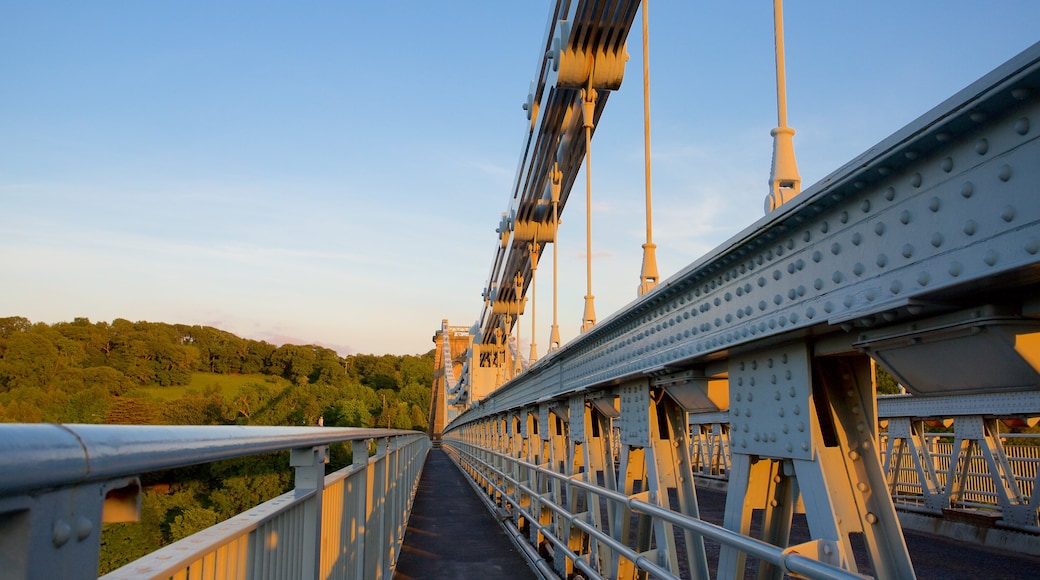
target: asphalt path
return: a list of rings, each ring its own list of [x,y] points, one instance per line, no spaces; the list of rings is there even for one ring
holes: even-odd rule
[[[464,476],[441,449],[432,449],[427,456],[394,575],[394,580],[456,580],[468,578],[490,578],[510,580],[527,580],[537,577],[498,522],[486,508]]]

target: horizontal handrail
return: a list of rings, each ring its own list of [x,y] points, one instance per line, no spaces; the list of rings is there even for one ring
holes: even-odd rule
[[[295,448],[310,447],[354,440],[375,439],[411,433],[403,430],[315,427],[215,426],[155,426],[60,424],[0,424],[0,496],[22,492],[137,475],[143,473]]]
[[[695,518],[556,472],[508,455],[475,446],[456,439],[445,439],[443,445],[466,457],[466,463],[483,471],[494,473],[497,478],[508,483],[515,489],[532,497],[540,494],[502,469],[481,460],[472,450],[477,450],[481,453],[557,481],[568,488],[579,489],[603,499],[625,506],[633,512],[660,519],[716,542],[729,546],[763,561],[779,566],[783,570],[817,578],[840,579],[861,579],[862,575],[824,563],[705,521]],[[580,520],[579,515],[570,513],[559,502],[544,498],[539,499],[540,504],[558,514],[567,525],[580,528],[584,533],[615,550],[634,562],[637,567],[662,577],[672,577],[669,573],[618,542],[617,538]],[[525,512],[524,516],[546,536],[548,541],[574,559],[575,555],[567,547],[566,541],[549,534],[548,526],[537,525],[537,519],[524,510],[519,497],[513,497],[502,487],[489,480],[488,483],[516,509]]]
[[[393,572],[429,442],[425,433],[401,430],[312,427],[59,425],[53,424],[0,424],[0,539],[0,552],[14,555],[13,567],[4,571],[20,578],[97,578],[102,523],[136,521],[141,513],[141,474],[288,449],[288,466],[295,471],[295,489],[248,511],[112,572],[109,578],[211,578],[238,577],[247,570],[255,577],[280,577],[316,580],[321,577],[389,579]],[[351,445],[352,465],[326,476],[330,444],[347,442]]]

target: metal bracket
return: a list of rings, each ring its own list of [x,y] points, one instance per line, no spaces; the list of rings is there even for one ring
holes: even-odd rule
[[[807,542],[786,548],[783,552],[785,556],[789,554],[796,554],[808,558],[835,566],[842,566],[841,555],[844,552],[840,548],[839,542],[827,539],[818,539]]]
[[[807,347],[801,343],[762,350],[755,353],[730,359],[731,452],[769,457],[811,460],[813,456],[813,442],[812,431],[814,427],[810,367]]]
[[[621,431],[620,440],[622,444],[638,447],[648,447],[650,443],[649,426],[650,387],[647,381],[639,381],[620,386],[620,413],[619,426]]]

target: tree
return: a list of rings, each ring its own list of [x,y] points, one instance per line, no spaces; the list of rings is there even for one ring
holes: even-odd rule
[[[30,321],[23,317],[7,317],[5,318],[0,318],[0,339],[4,338],[8,338],[16,333],[26,332],[30,329],[32,325]]]
[[[6,339],[6,345],[0,361],[0,391],[21,386],[44,386],[49,384],[55,373],[59,356],[58,350],[47,338],[36,332],[27,331],[14,333]]]
[[[377,390],[384,389],[398,390],[399,386],[399,358],[392,355],[385,355],[381,356],[360,354],[349,358],[348,365],[352,374],[357,377],[360,382]]]
[[[184,538],[217,524],[221,520],[213,510],[196,506],[185,508],[180,515],[176,515],[170,525],[170,533],[171,541],[176,541]]]
[[[188,330],[189,334],[185,338],[185,342],[194,345],[198,353],[198,369],[224,374],[241,372],[242,362],[248,351],[247,342],[231,333],[207,326],[193,326]]]
[[[105,419],[105,424],[132,424],[139,425],[158,424],[160,415],[158,407],[154,402],[144,399],[119,397],[114,399]]]
[[[311,383],[315,383],[329,385],[335,385],[344,383],[347,379],[343,361],[336,352],[330,349],[321,347],[315,347],[314,350],[316,359],[309,378]]]
[[[325,426],[346,427],[372,427],[372,416],[365,404],[364,401],[357,399],[347,399],[338,401],[324,409],[323,414]]]
[[[434,350],[430,350],[428,353],[418,356],[406,355],[401,358],[400,369],[401,367],[401,380],[403,388],[409,385],[420,385],[428,388],[432,385],[434,373]]]
[[[271,354],[276,350],[274,346],[263,341],[247,340],[245,355],[242,360],[241,372],[244,374],[251,374],[265,372],[269,372],[268,368]]]
[[[181,397],[165,403],[160,411],[160,416],[162,424],[187,425],[218,425],[224,423],[225,411],[224,399],[216,391],[201,395],[197,392],[191,392]]]
[[[879,365],[874,365],[875,369],[875,379],[877,394],[900,394],[900,390],[899,385],[896,381],[884,368]]]
[[[426,410],[429,410],[432,391],[432,383],[428,385],[422,385],[413,383],[401,389],[398,396],[402,400]]]
[[[418,405],[412,404],[410,407],[409,417],[411,424],[411,429],[420,430],[424,430],[428,429],[429,413],[428,407],[421,407]]]
[[[109,394],[113,396],[119,396],[123,394],[133,386],[131,381],[121,372],[109,366],[100,366],[96,367],[90,367],[83,370],[82,379],[84,386],[88,388],[99,387],[106,389]]]
[[[298,385],[307,384],[314,369],[317,357],[314,351],[311,347],[286,344],[276,349],[271,355],[272,369],[278,369],[280,375]]]
[[[268,386],[257,382],[251,382],[240,387],[235,397],[227,404],[230,420],[242,419],[248,424],[253,415],[267,406],[273,398],[273,392]]]

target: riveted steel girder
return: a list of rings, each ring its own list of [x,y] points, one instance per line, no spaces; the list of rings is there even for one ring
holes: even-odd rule
[[[539,360],[528,372],[501,387],[480,405],[456,419],[458,425],[499,410],[617,384],[629,378],[670,369],[694,368],[728,356],[731,351],[755,348],[794,337],[843,332],[853,341],[857,333],[938,313],[994,303],[1016,310],[1040,278],[1040,163],[1040,53],[1039,43],[1001,66],[803,192],[796,200],[763,218],[564,347]]]

